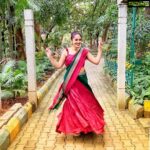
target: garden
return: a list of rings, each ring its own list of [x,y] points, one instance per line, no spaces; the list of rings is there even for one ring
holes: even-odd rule
[[[96,49],[99,37],[102,37],[103,41],[105,42],[103,56],[104,54],[105,63],[104,70],[111,75],[111,77],[115,82],[117,73],[117,34],[118,8],[115,0],[94,0],[96,1],[87,0],[83,1],[79,0],[71,1],[73,0],[64,0],[63,3],[59,0],[42,0],[44,1],[37,0],[31,1],[33,0],[2,0],[0,7],[0,14],[1,18],[0,25],[0,86],[1,90],[0,111],[2,115],[12,105],[17,102],[25,103],[28,99],[27,94],[27,70],[24,33],[24,18],[23,13],[24,9],[32,9],[34,12],[34,25],[36,49],[36,75],[38,88],[40,88],[44,83],[55,71],[54,67],[53,67],[45,54],[44,47],[48,46],[59,56],[63,48],[67,47],[70,41],[70,32],[75,30],[80,31],[83,36],[83,43],[87,45],[91,49]],[[136,10],[136,16],[134,16],[136,23],[135,27],[133,27],[133,15],[132,8],[129,8],[128,12],[127,51],[126,74],[126,92],[133,98],[135,103],[143,104],[146,99],[150,100],[150,33],[150,10],[143,7]],[[45,39],[42,39],[42,34],[45,33]]]
[[[136,8],[136,12],[134,12],[133,8],[129,8],[128,12],[127,39],[127,46],[126,67],[126,91],[132,98],[135,104],[139,104],[142,105],[144,104],[144,100],[150,100],[150,47],[150,14],[149,9],[143,8]],[[104,58],[105,56],[105,66],[104,68],[107,73],[111,75],[113,81],[115,82],[117,77],[117,38],[116,34],[117,30],[117,26],[115,26],[112,30],[111,35],[111,39],[110,43],[106,44],[105,47]]]

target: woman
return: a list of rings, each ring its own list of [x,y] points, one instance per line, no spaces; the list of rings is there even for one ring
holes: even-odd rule
[[[65,100],[63,106],[62,111],[59,115],[58,117],[58,121],[56,129],[56,132],[61,133],[67,134],[78,135],[81,133],[87,134],[85,133],[93,132],[97,134],[102,134],[104,131],[104,127],[105,123],[103,117],[103,110],[102,108],[95,97],[89,85],[88,86],[87,78],[84,66],[85,62],[85,60],[87,60],[94,64],[99,64],[101,58],[102,52],[102,41],[99,42],[97,56],[95,57],[91,54],[87,48],[81,48],[82,38],[81,34],[78,32],[72,32],[71,35],[72,46],[63,51],[59,61],[56,61],[53,57],[51,52],[49,48],[46,48],[46,53],[52,64],[54,66],[57,68],[61,68],[65,63],[66,67],[66,73],[64,77],[64,80],[59,89],[58,92],[54,98],[52,105],[49,107],[49,111],[56,108],[61,104],[63,100]]]

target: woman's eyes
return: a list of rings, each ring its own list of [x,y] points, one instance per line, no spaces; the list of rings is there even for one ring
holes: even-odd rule
[[[75,41],[81,41],[81,39],[75,39]]]

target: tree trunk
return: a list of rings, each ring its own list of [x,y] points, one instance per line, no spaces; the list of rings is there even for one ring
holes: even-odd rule
[[[92,40],[93,41],[91,32],[90,34],[90,46],[91,50],[93,46]]]
[[[2,94],[1,89],[1,84],[0,86],[0,110],[2,110],[2,104],[1,95],[2,95],[1,92]]]
[[[145,16],[148,18],[150,18],[150,7],[145,7]]]
[[[104,30],[102,36],[102,40],[105,42],[107,38],[108,28],[109,30],[110,24],[108,24],[104,26]]]
[[[14,33],[13,30],[14,18],[15,14],[14,13],[14,7],[13,6],[9,6],[8,9],[9,9],[8,13],[9,11],[8,15],[9,13],[8,26],[8,34],[9,48],[8,55],[7,56],[11,58],[14,58],[13,52],[14,50],[14,42],[13,44],[14,40],[13,41],[14,37]]]
[[[96,35],[96,46],[98,46],[99,38],[99,32],[97,32]]]
[[[3,47],[2,40],[2,32],[0,30],[0,63],[3,57],[3,50],[2,45]]]
[[[13,37],[12,26],[9,25],[8,30],[8,35],[9,47],[9,51],[7,53],[7,57],[13,58]]]
[[[5,44],[5,36],[4,31],[1,31],[2,41],[2,46],[1,44],[2,52],[4,55],[4,57],[6,57]]]
[[[41,50],[41,36],[40,25],[39,24],[35,22],[35,26],[34,27],[36,35],[36,46],[37,44],[36,49],[37,51]]]
[[[17,29],[16,32],[16,50],[18,54],[17,57],[17,59],[20,59],[25,60],[26,58],[26,56],[24,48],[24,43],[22,31],[21,27]]]

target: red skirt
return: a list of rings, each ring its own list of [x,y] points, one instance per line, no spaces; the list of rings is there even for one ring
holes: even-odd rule
[[[93,93],[83,84],[78,80],[76,80],[76,81],[69,92],[65,101],[61,112],[58,116],[58,121],[56,129],[56,132],[60,133],[69,134],[75,134],[93,132],[97,134],[102,134],[104,131],[104,124],[105,126],[104,117],[104,112],[102,108],[95,97]]]

